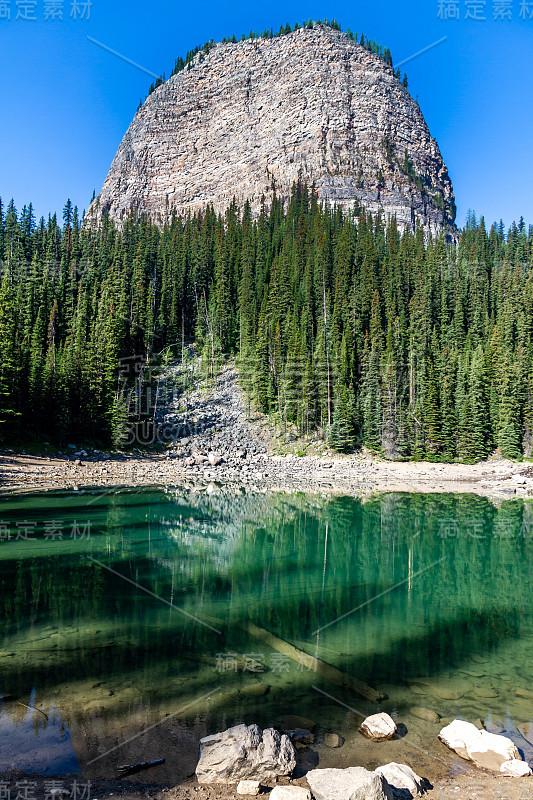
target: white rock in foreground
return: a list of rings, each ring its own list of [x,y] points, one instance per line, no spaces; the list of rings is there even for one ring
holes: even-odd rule
[[[359,728],[360,732],[368,738],[378,741],[393,738],[397,730],[397,727],[394,721],[388,714],[383,712],[378,714],[372,715],[365,719]]]
[[[310,791],[304,787],[298,786],[275,786],[270,795],[269,800],[312,800]]]
[[[306,778],[315,800],[394,800],[392,790],[387,781],[383,776],[360,767],[351,767],[344,769],[315,769],[307,773]]]
[[[237,787],[237,794],[252,796],[257,796],[260,792],[260,782],[252,780],[241,780]]]
[[[507,777],[525,777],[531,775],[532,771],[526,762],[514,759],[502,763],[500,767],[500,772]]]
[[[412,798],[422,795],[424,792],[424,780],[419,776],[407,765],[401,764],[394,762],[390,763],[377,768],[375,772],[384,776],[386,780],[396,794],[407,797],[409,792]],[[397,790],[404,790],[403,792]]]
[[[504,736],[491,733],[485,730],[479,730],[471,723],[456,719],[440,731],[439,738],[444,744],[464,758],[473,761],[476,766],[495,771],[499,771],[502,763],[514,760],[521,760],[519,752],[513,742]]]
[[[263,731],[256,725],[240,724],[223,732],[202,738],[200,742],[200,755],[196,773],[199,783],[211,783],[234,784],[247,779],[263,782],[291,774],[296,766],[295,749],[288,737],[271,728]]]

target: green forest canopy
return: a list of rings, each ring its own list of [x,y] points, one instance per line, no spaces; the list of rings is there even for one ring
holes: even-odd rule
[[[244,387],[260,409],[298,426],[302,433],[326,432],[335,448],[343,451],[361,443],[388,456],[451,460],[483,458],[495,448],[513,459],[531,455],[533,438],[533,226],[528,231],[522,219],[505,233],[502,223],[488,229],[471,215],[456,245],[447,245],[443,236],[426,242],[422,231],[399,233],[394,219],[388,224],[359,208],[349,213],[319,203],[313,190],[297,185],[285,210],[278,198],[255,219],[247,203],[241,210],[234,203],[223,216],[210,209],[193,217],[175,217],[162,227],[131,216],[119,231],[106,214],[99,228],[82,227],[76,209],[67,201],[61,225],[55,215],[36,224],[30,204],[18,215],[12,201],[5,210],[0,201],[0,435],[4,441],[32,437],[117,443],[128,411],[118,378],[118,359],[136,356],[150,362],[161,350],[179,356],[182,336],[194,339],[209,357],[229,352],[239,359]]]

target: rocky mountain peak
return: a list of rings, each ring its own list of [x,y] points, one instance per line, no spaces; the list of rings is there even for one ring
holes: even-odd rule
[[[295,181],[314,182],[319,198],[349,209],[356,200],[370,212],[396,216],[400,228],[414,228],[418,221],[433,236],[443,231],[454,239],[455,203],[451,181],[435,139],[431,136],[420,109],[389,64],[341,32],[320,24],[281,36],[215,44],[206,55],[202,50],[186,68],[158,87],[138,110],[117,152],[101,192],[89,208],[87,220],[99,221],[106,210],[119,225],[132,210],[163,224],[175,210],[179,214],[196,213],[210,204],[222,213],[234,199],[240,204],[249,199],[254,214],[276,194],[287,199]]]

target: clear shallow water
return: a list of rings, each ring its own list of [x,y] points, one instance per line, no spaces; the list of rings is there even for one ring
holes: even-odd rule
[[[389,495],[367,501],[272,494],[211,494],[182,491],[128,490],[117,492],[53,493],[0,499],[0,696],[0,771],[12,768],[56,774],[78,770],[107,775],[111,766],[180,752],[176,775],[194,771],[198,736],[240,722],[290,727],[289,713],[316,722],[319,730],[337,730],[346,738],[346,747],[331,752],[309,751],[310,764],[332,765],[346,756],[370,767],[376,756],[346,718],[349,707],[362,715],[385,709],[408,728],[404,741],[380,745],[380,759],[399,760],[398,748],[435,747],[433,758],[443,756],[435,737],[440,727],[414,717],[409,710],[420,705],[446,717],[478,718],[511,734],[528,758],[533,736],[533,642],[532,583],[533,509],[521,501],[507,501],[497,508],[483,498],[454,495]],[[352,694],[316,675],[307,662],[293,661],[264,643],[250,623],[382,691],[388,697],[378,704]],[[136,734],[162,721],[147,734]]]

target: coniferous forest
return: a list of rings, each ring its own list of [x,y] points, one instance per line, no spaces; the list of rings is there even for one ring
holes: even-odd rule
[[[67,201],[61,221],[54,216],[36,222],[31,205],[17,213],[13,203],[0,207],[0,437],[3,442],[29,440],[122,442],[122,429],[130,414],[118,363],[132,357],[147,363],[180,358],[184,341],[192,342],[213,363],[230,354],[240,366],[243,387],[256,407],[307,435],[323,435],[335,449],[346,452],[362,444],[389,457],[476,460],[496,449],[509,458],[531,456],[533,448],[533,226],[527,230],[522,219],[505,231],[502,224],[489,227],[471,214],[455,245],[447,245],[443,236],[426,242],[423,231],[400,233],[393,219],[388,225],[359,208],[349,213],[319,203],[313,190],[296,185],[286,207],[278,199],[254,219],[248,207],[231,206],[223,217],[211,211],[188,218],[175,217],[163,228],[132,216],[119,230],[106,216],[98,229],[83,226],[76,209]]]

